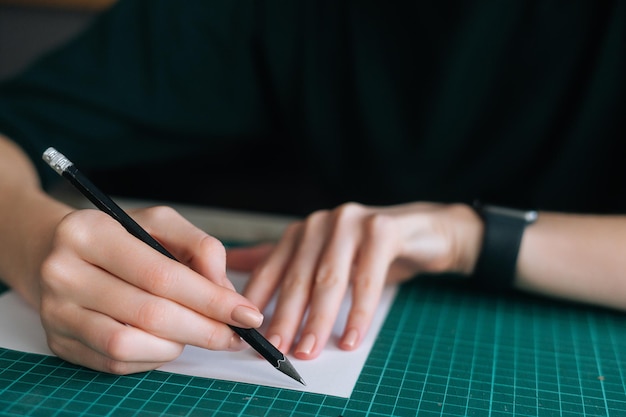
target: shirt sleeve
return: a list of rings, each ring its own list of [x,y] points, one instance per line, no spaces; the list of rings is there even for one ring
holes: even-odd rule
[[[255,67],[255,2],[187,0],[123,0],[97,18],[86,31],[66,45],[42,58],[19,76],[0,85],[0,131],[23,147],[33,160],[39,160],[46,147],[53,146],[84,167],[100,168],[194,154],[224,140],[243,141],[262,134],[267,128],[266,113]],[[51,171],[36,163],[45,185]]]

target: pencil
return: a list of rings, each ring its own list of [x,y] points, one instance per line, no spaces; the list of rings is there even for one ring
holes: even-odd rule
[[[43,153],[42,158],[60,175],[65,178],[74,186],[99,209],[114,218],[131,234],[169,258],[176,260],[174,256],[136,222],[106,194],[99,189],[68,159],[54,148],[50,147]],[[306,384],[285,355],[274,346],[255,329],[248,329],[230,325],[228,326],[278,370],[304,385]]]

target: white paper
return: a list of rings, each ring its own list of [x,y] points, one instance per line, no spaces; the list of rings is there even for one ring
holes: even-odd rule
[[[303,386],[275,369],[251,349],[235,352],[211,351],[191,346],[187,346],[179,358],[163,366],[159,370],[181,374],[248,383],[348,398],[351,394],[395,295],[396,287],[387,287],[384,292],[372,325],[361,346],[355,351],[343,351],[336,347],[336,342],[342,333],[350,303],[350,296],[345,299],[329,342],[319,357],[313,360],[304,361],[289,357],[292,364],[308,385]],[[47,345],[45,335],[37,313],[30,307],[12,290],[0,296],[0,347],[15,350],[46,355],[53,355]],[[229,272],[229,276],[237,288],[242,288],[248,275]],[[267,323],[271,316],[271,305],[265,313]]]

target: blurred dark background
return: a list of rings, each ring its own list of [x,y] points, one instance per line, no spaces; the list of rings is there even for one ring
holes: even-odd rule
[[[296,161],[289,163],[290,159],[286,157],[280,167],[253,166],[264,159],[259,157],[267,148],[260,146],[255,150],[248,150],[235,168],[227,161],[213,162],[209,168],[203,161],[186,160],[176,161],[177,169],[173,172],[171,166],[145,165],[117,171],[88,173],[105,191],[118,196],[152,199],[281,214],[304,215],[315,209],[334,205],[335,201],[327,196],[308,179]],[[18,73],[36,60],[41,55],[62,44],[88,26],[97,14],[109,7],[116,0],[0,0],[0,81],[5,80]],[[242,153],[233,148],[232,152]]]
[[[0,81],[17,73],[43,53],[60,44],[87,26],[96,14],[108,7],[112,0],[0,0]]]

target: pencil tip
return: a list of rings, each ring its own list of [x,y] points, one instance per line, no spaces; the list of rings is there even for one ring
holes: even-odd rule
[[[306,386],[306,384],[301,376],[300,376],[291,363],[285,356],[284,359],[278,361],[278,365],[276,368],[296,381],[300,382],[302,385]]]

